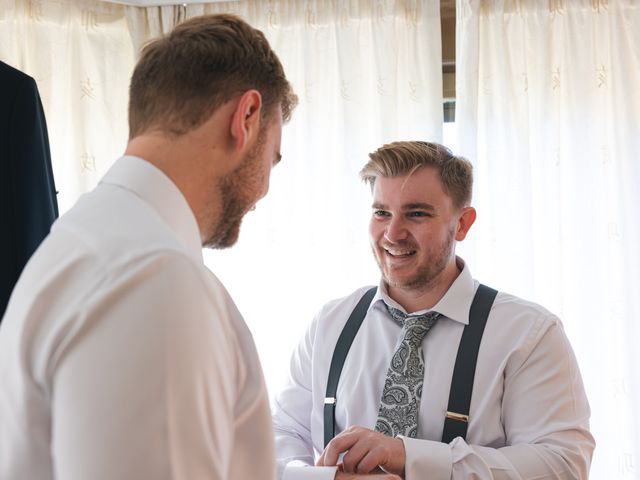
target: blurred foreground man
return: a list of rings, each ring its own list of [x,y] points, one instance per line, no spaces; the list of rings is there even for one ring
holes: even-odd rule
[[[0,478],[8,480],[184,479],[192,480],[273,478],[274,470],[272,428],[263,376],[250,332],[221,282],[203,266],[201,247],[224,248],[235,244],[243,216],[267,193],[271,168],[280,160],[281,128],[297,102],[280,63],[262,33],[232,15],[194,17],[145,48],[131,79],[129,112],[130,138],[125,152],[91,193],[85,195],[58,222],[26,267],[12,295],[0,332]]]
[[[382,275],[378,288],[366,287],[322,307],[292,356],[289,384],[276,397],[274,416],[277,458],[283,479],[347,479],[351,473],[390,472],[411,480],[524,479],[587,479],[594,445],[588,423],[590,411],[576,360],[558,318],[540,306],[480,284],[474,280],[466,263],[454,254],[456,242],[464,240],[477,215],[472,206],[472,169],[469,161],[453,155],[445,146],[424,142],[399,142],[385,145],[371,155],[360,176],[372,186],[373,200],[370,233],[371,246]]]

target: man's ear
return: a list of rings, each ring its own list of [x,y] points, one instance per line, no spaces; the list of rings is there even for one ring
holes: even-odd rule
[[[242,94],[238,101],[236,108],[232,115],[230,129],[231,136],[234,148],[238,150],[243,150],[251,141],[253,137],[257,137],[259,131],[262,106],[262,101],[261,94],[256,90],[248,90]]]
[[[455,238],[455,240],[460,241],[464,240],[469,230],[475,221],[476,219],[476,210],[472,207],[463,207],[459,215],[458,223]]]

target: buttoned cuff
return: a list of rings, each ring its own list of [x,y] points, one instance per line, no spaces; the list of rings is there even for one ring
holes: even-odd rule
[[[292,462],[285,467],[282,480],[334,480],[336,474],[337,466],[329,467],[301,466],[299,462]]]
[[[452,460],[451,449],[449,445],[444,443],[426,440],[410,438],[398,436],[403,441],[405,450],[405,480],[417,480],[428,478],[431,480],[450,480],[452,473]]]

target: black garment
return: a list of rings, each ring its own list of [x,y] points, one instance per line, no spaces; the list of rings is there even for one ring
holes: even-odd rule
[[[0,319],[4,313],[12,290],[25,264],[44,238],[49,232],[51,225],[58,215],[58,209],[50,155],[49,143],[44,113],[35,81],[31,77],[0,61]]]

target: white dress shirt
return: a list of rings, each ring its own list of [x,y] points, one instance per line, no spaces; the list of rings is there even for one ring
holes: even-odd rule
[[[55,223],[51,233],[29,262],[14,290],[0,332],[0,478],[4,480],[75,480],[150,479],[193,480],[274,478],[272,426],[264,380],[252,337],[234,303],[218,279],[203,266],[198,225],[182,193],[161,171],[140,158],[124,157],[118,160],[92,193],[84,195],[70,211]]]
[[[424,386],[419,413],[417,439],[402,437],[406,453],[405,476],[406,480],[495,479],[587,478],[595,442],[588,429],[590,411],[575,357],[558,319],[539,305],[499,292],[488,318],[478,356],[466,441],[458,437],[449,444],[441,443],[453,368],[462,331],[469,320],[469,309],[478,285],[462,260],[457,259],[463,270],[443,298],[432,308],[443,315],[423,341],[425,367]],[[292,356],[289,382],[274,400],[274,423],[276,434],[276,455],[280,474],[287,480],[313,478],[332,479],[335,470],[293,466],[302,462],[311,466],[323,450],[323,407],[329,367],[337,339],[356,304],[369,286],[324,306],[315,318]],[[336,394],[336,434],[353,424],[374,429],[384,383],[391,358],[400,340],[401,327],[388,314],[384,303],[403,309],[387,295],[382,282],[347,355]]]

